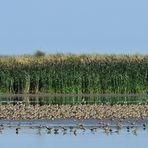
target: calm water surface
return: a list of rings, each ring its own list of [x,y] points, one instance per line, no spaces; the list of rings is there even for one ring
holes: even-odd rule
[[[146,117],[144,122],[147,126],[144,131],[142,126],[143,120],[136,123],[136,132],[135,128],[128,131],[126,127],[127,125],[127,121],[123,122],[125,126],[118,132],[115,131],[118,130],[114,127],[110,127],[112,128],[112,132],[106,133],[102,128],[98,128],[97,131],[93,132],[87,127],[85,131],[78,129],[76,135],[68,129],[65,133],[60,129],[57,134],[53,132],[49,133],[46,128],[37,128],[37,126],[58,126],[63,125],[72,126],[77,124],[73,120],[65,121],[50,122],[46,121],[39,121],[41,122],[32,121],[33,128],[29,128],[30,124],[30,121],[11,121],[12,127],[8,127],[9,121],[1,120],[0,123],[4,125],[4,129],[0,131],[0,147],[5,148],[10,148],[8,147],[15,148],[45,148],[49,147],[54,148],[80,148],[78,147],[85,148],[129,148],[133,147],[134,148],[147,148],[148,144],[148,122]],[[31,104],[38,104],[42,105],[49,104],[71,104],[92,103],[100,103],[107,104],[105,103],[116,104],[130,104],[148,104],[148,97],[138,98],[132,98],[128,97],[120,98],[107,98],[101,97],[103,98],[97,97],[88,98],[72,97],[74,98],[68,97],[63,98],[57,97],[52,98],[0,98],[0,104],[16,104],[20,102]],[[95,126],[97,125],[95,120],[89,120],[89,122],[84,122],[83,120],[83,125],[88,126]],[[21,128],[18,134],[16,134],[16,128],[19,123]],[[110,123],[110,125],[114,126],[114,123]]]
[[[56,135],[53,131],[49,134],[46,128],[42,128],[42,129],[35,128],[21,127],[18,134],[16,134],[15,126],[11,128],[5,127],[1,134],[0,135],[0,141],[1,147],[6,148],[10,148],[8,147],[15,148],[24,148],[28,147],[35,148],[44,148],[48,147],[57,148],[59,147],[64,148],[70,148],[68,147],[74,148],[78,147],[91,148],[89,147],[96,148],[100,147],[103,148],[132,148],[130,147],[137,148],[147,148],[148,142],[147,138],[148,134],[148,129],[144,130],[141,127],[137,128],[136,134],[131,131],[127,132],[126,128],[121,129],[119,133],[113,132],[115,131],[114,127],[112,133],[108,133],[108,134],[103,131],[103,129],[98,129],[97,131],[93,132],[92,132],[88,129],[85,130],[85,132],[81,130],[77,130],[77,134],[75,136],[72,132],[68,131],[65,133],[61,132],[63,131],[61,129]]]
[[[33,97],[0,97],[0,104],[19,104],[21,103],[34,105],[37,104],[42,105],[46,105],[51,104],[49,105],[56,104],[62,105],[68,104],[72,105],[81,104],[95,104],[93,103],[100,104],[112,104],[110,105],[119,104],[148,104],[148,96],[123,96],[125,97],[117,96],[87,96],[89,97],[83,96],[52,96],[42,97],[35,96]]]

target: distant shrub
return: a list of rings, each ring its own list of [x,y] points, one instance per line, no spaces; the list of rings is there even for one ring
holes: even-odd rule
[[[37,50],[34,55],[34,56],[39,57],[47,55],[44,53],[46,52],[40,51],[42,50]]]

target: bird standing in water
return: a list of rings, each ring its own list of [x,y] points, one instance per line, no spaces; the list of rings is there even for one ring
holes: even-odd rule
[[[16,134],[18,134],[20,129],[20,127],[16,127]]]
[[[2,133],[2,131],[4,128],[3,124],[0,124],[0,133]]]

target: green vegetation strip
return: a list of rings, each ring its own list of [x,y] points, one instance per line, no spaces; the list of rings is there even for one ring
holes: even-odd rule
[[[6,93],[15,94],[41,93],[80,94],[99,94],[111,93],[120,94],[141,93],[148,94],[148,56],[136,55],[131,56],[125,55],[107,55],[73,55],[71,54],[67,55],[59,54],[54,55],[40,56],[29,56],[7,57],[0,57],[0,93],[2,94]]]

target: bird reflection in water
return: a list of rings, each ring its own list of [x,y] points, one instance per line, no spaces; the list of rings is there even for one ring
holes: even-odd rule
[[[55,135],[60,133],[58,131],[60,130],[57,128],[52,129],[54,130],[54,133]]]
[[[0,124],[0,134],[2,134],[2,132],[4,129],[4,128],[3,124]]]
[[[41,125],[37,127],[37,135],[41,136],[42,135],[41,131],[42,127]]]

